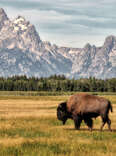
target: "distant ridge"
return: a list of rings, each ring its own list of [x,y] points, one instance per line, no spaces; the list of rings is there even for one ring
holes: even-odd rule
[[[78,48],[60,47],[56,45],[53,45],[49,42],[42,41],[34,26],[28,21],[23,17],[19,16],[15,19],[11,21],[8,17],[4,10],[1,7],[0,12],[0,76],[6,77],[16,75],[23,75],[41,77],[47,77],[51,75],[58,74],[58,75],[63,74],[67,77],[77,79],[82,77],[83,78],[93,77],[105,79],[108,78],[116,77],[116,37],[111,35],[106,38],[104,43],[102,47],[97,47],[94,45],[87,44],[82,48]]]

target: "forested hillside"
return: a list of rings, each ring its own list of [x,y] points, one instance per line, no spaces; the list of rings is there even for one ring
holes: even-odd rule
[[[79,79],[77,80],[73,79],[69,79],[67,78],[63,75],[56,75],[46,78],[38,78],[32,77],[28,78],[25,76],[15,76],[6,78],[0,77],[0,91],[76,91],[93,92],[116,92],[116,78],[108,79],[105,80],[93,78],[91,77],[87,79]]]

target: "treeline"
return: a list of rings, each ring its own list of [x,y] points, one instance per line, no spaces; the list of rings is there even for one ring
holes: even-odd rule
[[[74,80],[76,79],[69,79],[67,78],[63,75],[55,75],[47,78],[38,78],[32,77],[28,78],[25,76],[15,76],[6,78],[0,77],[0,91],[73,91],[90,92],[116,92],[116,78],[108,79],[105,80],[93,78],[91,77],[87,79],[81,78],[83,79]]]

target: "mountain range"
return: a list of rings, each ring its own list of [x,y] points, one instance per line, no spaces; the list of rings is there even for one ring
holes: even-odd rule
[[[0,76],[5,77],[16,75],[26,75],[29,77],[33,76],[38,77],[47,77],[55,74],[60,75],[64,75],[69,78],[76,78],[74,79],[93,77],[105,79],[108,78],[116,77],[116,36],[111,35],[106,38],[104,43],[101,47],[97,47],[88,43],[82,48],[60,47],[56,45],[46,41],[42,41],[35,27],[28,21],[23,17],[19,16],[13,20],[10,20],[4,10],[1,7],[0,12]]]

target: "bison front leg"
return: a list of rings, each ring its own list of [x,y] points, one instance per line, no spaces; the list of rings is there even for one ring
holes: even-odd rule
[[[81,121],[82,123],[82,118],[80,116],[76,115],[74,116],[73,117],[74,122],[75,126],[75,129],[79,130],[80,129]]]
[[[93,124],[93,120],[90,118],[84,118],[84,121],[85,123],[88,127],[91,132],[92,130]]]

